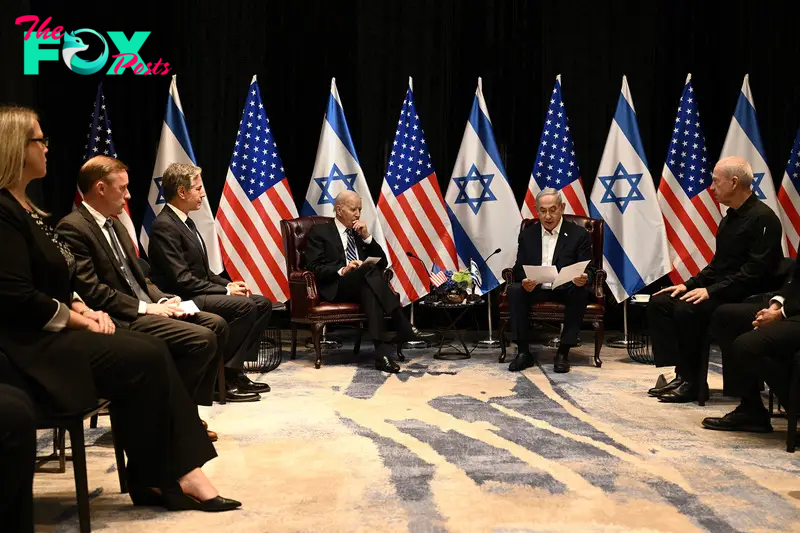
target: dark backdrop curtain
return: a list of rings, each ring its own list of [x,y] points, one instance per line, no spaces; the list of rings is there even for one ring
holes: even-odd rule
[[[777,184],[800,121],[797,67],[800,50],[797,37],[798,2],[692,1],[473,1],[469,0],[209,1],[138,2],[134,3],[29,1],[7,3],[0,16],[0,33],[3,50],[0,101],[33,105],[42,113],[44,132],[51,137],[48,177],[43,181],[44,207],[58,215],[69,211],[98,80],[103,80],[119,157],[131,166],[132,217],[137,225],[141,222],[163,118],[170,76],[80,76],[69,71],[61,62],[43,62],[39,76],[22,76],[22,29],[13,20],[24,13],[53,18],[52,27],[152,32],[140,53],[146,61],[169,61],[178,85],[194,150],[201,165],[212,209],[218,205],[247,88],[253,73],[257,75],[296,203],[301,204],[310,179],[331,77],[335,76],[354,142],[373,194],[378,193],[408,76],[413,76],[419,111],[442,189],[446,189],[468,115],[478,76],[482,76],[487,103],[517,199],[521,202],[529,179],[549,94],[557,74],[562,74],[563,91],[586,191],[591,189],[624,74],[628,76],[652,174],[659,179],[685,74],[692,72],[710,152],[714,158],[721,149],[744,75],[749,71],[765,148]]]

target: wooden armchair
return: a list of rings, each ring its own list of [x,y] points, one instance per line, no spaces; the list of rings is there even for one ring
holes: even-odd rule
[[[597,367],[601,367],[600,352],[604,338],[604,321],[605,303],[603,287],[607,274],[600,268],[603,264],[603,238],[604,224],[603,220],[573,215],[564,215],[564,219],[584,227],[590,233],[593,247],[593,261],[598,267],[591,287],[593,297],[588,305],[583,319],[584,323],[591,323],[595,332],[595,343],[594,362]],[[513,282],[513,268],[507,268],[503,270],[502,275],[506,283],[500,295],[499,302],[500,333],[501,353],[499,361],[505,363],[506,353],[506,340],[505,333],[510,317],[507,290],[508,284]],[[551,322],[563,322],[565,307],[563,303],[549,302],[539,302],[532,305],[529,317],[530,321]],[[524,219],[521,224],[520,231],[528,227],[536,219]]]
[[[316,356],[315,368],[320,369],[322,360],[320,341],[323,327],[330,323],[355,323],[357,327],[357,337],[354,347],[354,355],[359,353],[362,334],[362,323],[368,319],[357,303],[337,303],[321,301],[318,291],[314,273],[304,268],[306,263],[304,252],[308,232],[316,224],[332,224],[334,219],[330,217],[308,216],[294,219],[281,221],[281,230],[286,261],[290,292],[290,319],[292,331],[291,360],[296,359],[297,331],[297,324],[310,324]],[[393,272],[386,268],[383,275],[388,282],[393,278]],[[398,357],[401,361],[405,358],[398,352]]]

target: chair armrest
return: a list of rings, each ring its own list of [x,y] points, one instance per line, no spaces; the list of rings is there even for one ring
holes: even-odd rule
[[[603,285],[607,277],[607,273],[603,269],[598,269],[595,273],[593,287],[593,294],[596,299],[600,302],[604,300],[604,294]]]
[[[508,285],[513,283],[513,268],[504,268],[501,274],[502,277],[506,282],[500,294],[506,294]]]
[[[319,294],[317,288],[315,275],[311,271],[305,270],[299,270],[290,273],[289,280],[291,315],[296,318],[305,318],[310,308],[315,305],[319,304]]]

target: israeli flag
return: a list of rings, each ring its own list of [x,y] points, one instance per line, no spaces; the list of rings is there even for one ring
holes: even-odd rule
[[[514,264],[516,256],[518,236],[522,218],[499,153],[482,90],[482,81],[479,77],[472,108],[445,198],[446,207],[451,220],[460,270],[471,264],[473,259],[479,264],[480,292],[488,292],[503,282],[501,275],[502,270]],[[498,248],[502,251],[485,263],[484,259]]]
[[[313,173],[300,214],[302,216],[324,216],[335,217],[334,200],[339,193],[346,190],[355,191],[362,199],[361,219],[366,223],[370,234],[387,251],[381,226],[378,221],[376,206],[372,198],[352,140],[334,78],[333,77],[326,111],[324,119]]]
[[[165,116],[162,127],[158,150],[140,236],[142,247],[147,253],[149,242],[149,231],[155,218],[166,204],[161,188],[162,174],[171,163],[197,164],[190,140],[176,84],[176,76],[172,75]],[[200,209],[189,213],[206,245],[210,269],[217,274],[223,271],[223,264],[213,216],[207,198],[204,198]]]
[[[649,170],[640,135],[632,99],[626,77],[623,76],[621,92],[590,198],[589,210],[592,218],[601,218],[605,221],[604,240],[604,269],[607,274],[607,283],[617,302],[622,302],[641,289],[669,272],[671,268],[668,252],[668,244],[664,222],[653,181]]]
[[[720,159],[731,156],[743,157],[751,165],[754,175],[752,187],[753,193],[773,210],[777,216],[781,216],[778,204],[774,183],[766,161],[766,155],[758,124],[754,101],[749,84],[749,73],[744,78],[737,103],[721,153]],[[784,255],[788,256],[787,240],[783,229],[782,244]],[[726,206],[720,205],[723,216],[727,210]]]

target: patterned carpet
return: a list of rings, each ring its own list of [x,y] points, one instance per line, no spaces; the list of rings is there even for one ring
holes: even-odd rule
[[[357,358],[344,349],[325,357],[322,369],[316,370],[305,352],[262,378],[274,388],[260,403],[216,405],[200,413],[219,434],[218,457],[204,469],[223,494],[244,501],[242,510],[217,515],[194,512],[171,513],[154,508],[134,508],[118,488],[106,416],[97,429],[88,431],[88,458],[93,530],[113,532],[177,531],[294,532],[495,532],[772,532],[799,531],[800,456],[784,452],[785,419],[774,419],[775,433],[767,435],[723,434],[701,429],[701,418],[730,411],[734,402],[716,395],[708,406],[660,404],[645,394],[661,371],[631,361],[623,351],[603,347],[604,367],[597,369],[591,363],[589,339],[573,353],[570,374],[552,373],[553,349],[542,348],[537,366],[520,373],[509,373],[495,352],[476,350],[468,361],[433,360],[432,350],[408,351],[402,374],[389,376],[370,368],[371,348]],[[66,474],[36,474],[35,483],[37,532],[78,531],[71,467]],[[720,365],[712,363],[711,388],[721,389]],[[40,445],[46,448],[49,434],[41,434]]]

